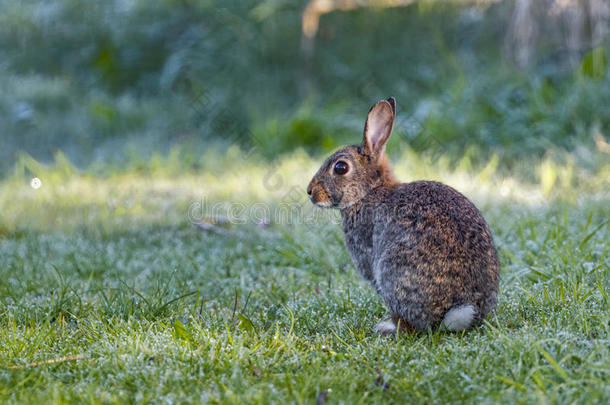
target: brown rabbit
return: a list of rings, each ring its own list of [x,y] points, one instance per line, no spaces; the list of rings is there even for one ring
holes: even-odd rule
[[[398,326],[407,331],[427,329],[441,324],[449,330],[463,330],[480,323],[496,306],[499,277],[499,262],[491,233],[481,213],[467,198],[452,188],[437,182],[421,181],[401,184],[395,179],[384,152],[386,143],[391,135],[395,114],[395,99],[378,101],[369,111],[361,145],[348,146],[336,152],[328,158],[310,182],[307,191],[312,202],[319,206],[340,209],[347,248],[357,269],[375,288],[388,306],[392,320],[379,323],[376,329],[380,334],[393,334]]]

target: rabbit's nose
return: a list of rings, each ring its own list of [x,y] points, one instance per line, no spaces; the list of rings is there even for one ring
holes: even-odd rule
[[[307,193],[310,197],[312,194],[312,187],[310,183],[307,188]]]

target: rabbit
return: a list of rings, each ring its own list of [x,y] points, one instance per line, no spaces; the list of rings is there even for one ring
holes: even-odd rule
[[[344,147],[330,156],[322,165],[307,187],[310,200],[319,207],[334,208],[340,211],[346,246],[358,271],[377,291],[389,309],[391,320],[379,323],[375,332],[385,335],[401,332],[416,332],[438,327],[451,331],[461,331],[480,324],[496,308],[499,279],[499,261],[490,229],[478,209],[463,195],[449,186],[433,181],[397,182],[385,154],[385,146],[392,132],[396,109],[395,98],[378,101],[368,112],[362,144]]]

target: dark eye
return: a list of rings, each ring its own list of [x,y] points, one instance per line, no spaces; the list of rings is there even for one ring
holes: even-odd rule
[[[334,172],[339,175],[343,175],[347,173],[349,169],[349,167],[347,163],[343,161],[338,161],[337,163],[336,161],[334,168]]]

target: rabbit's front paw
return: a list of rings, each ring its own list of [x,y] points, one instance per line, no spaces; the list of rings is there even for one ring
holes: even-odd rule
[[[384,321],[377,324],[377,325],[375,329],[376,333],[383,335],[392,335],[396,333],[396,325],[391,321]]]

